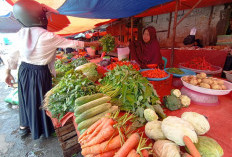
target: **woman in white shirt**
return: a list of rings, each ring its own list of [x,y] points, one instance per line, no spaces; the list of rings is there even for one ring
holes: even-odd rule
[[[47,137],[54,132],[54,129],[50,118],[46,115],[45,111],[40,109],[44,96],[52,87],[52,79],[51,74],[55,75],[54,63],[55,61],[56,49],[61,47],[64,48],[70,47],[75,48],[81,48],[85,46],[97,46],[98,42],[93,43],[81,42],[83,41],[68,40],[52,33],[47,31],[46,28],[48,22],[46,16],[47,9],[39,3],[35,1],[20,1],[14,4],[13,11],[14,15],[20,23],[24,26],[17,34],[17,42],[15,47],[15,51],[13,51],[9,54],[6,67],[6,77],[5,81],[8,85],[12,86],[12,82],[14,82],[14,78],[11,74],[11,69],[16,69],[18,65],[18,61],[20,57],[21,63],[19,69],[18,76],[19,106],[20,128],[20,132],[21,136],[25,136],[31,131],[33,139],[38,139],[42,134]]]

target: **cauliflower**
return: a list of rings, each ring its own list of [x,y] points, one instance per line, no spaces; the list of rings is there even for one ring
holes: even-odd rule
[[[171,91],[171,95],[178,97],[182,96],[181,95],[181,91],[178,89],[172,89]]]
[[[158,120],[158,117],[155,111],[151,109],[145,109],[144,111],[144,115],[145,119],[149,122],[154,120]]]
[[[145,126],[145,134],[151,139],[157,140],[162,139],[166,139],[161,129],[161,121],[159,121],[155,120],[155,121],[148,122]]]
[[[161,129],[166,138],[170,140],[175,142],[177,144],[181,146],[185,146],[183,139],[184,136],[188,136],[192,141],[193,143],[197,143],[198,141],[197,135],[194,129],[194,128],[189,122],[175,116],[169,116],[163,120],[161,125]]]
[[[208,120],[205,118],[206,117],[198,113],[194,112],[184,112],[181,116],[182,119],[189,122],[193,126],[195,130],[198,135],[202,135],[209,131],[210,127]]]
[[[188,107],[190,105],[191,101],[191,100],[188,96],[184,95],[182,95],[180,96],[181,104],[183,107]]]

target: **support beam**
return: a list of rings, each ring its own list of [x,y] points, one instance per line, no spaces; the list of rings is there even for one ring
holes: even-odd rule
[[[175,40],[176,32],[177,20],[178,10],[179,4],[179,0],[176,0],[175,15],[173,27],[173,31],[172,42],[172,48],[171,57],[171,61],[170,62],[172,68],[173,66],[174,54]]]
[[[202,2],[202,0],[198,0],[198,1],[186,14],[178,21],[177,25],[181,23],[194,9]]]
[[[133,40],[133,17],[131,17],[131,43]]]
[[[167,38],[169,38],[170,34],[171,25],[172,19],[172,12],[170,12],[169,20],[168,31]]]

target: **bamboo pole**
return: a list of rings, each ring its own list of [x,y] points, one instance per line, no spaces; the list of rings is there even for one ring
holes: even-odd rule
[[[170,64],[171,62],[171,67],[173,67],[174,54],[175,40],[176,33],[177,19],[178,12],[179,0],[176,0],[175,14],[173,28],[172,44],[171,59]]]
[[[202,0],[198,0],[198,1],[186,14],[178,21],[177,25],[181,23],[193,10],[194,9],[202,2]]]

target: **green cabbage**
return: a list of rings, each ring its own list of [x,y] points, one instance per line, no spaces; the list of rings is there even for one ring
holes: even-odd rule
[[[222,148],[214,139],[204,136],[198,136],[198,143],[195,144],[195,145],[197,149],[201,155],[203,157],[219,157],[223,156],[224,153]]]

